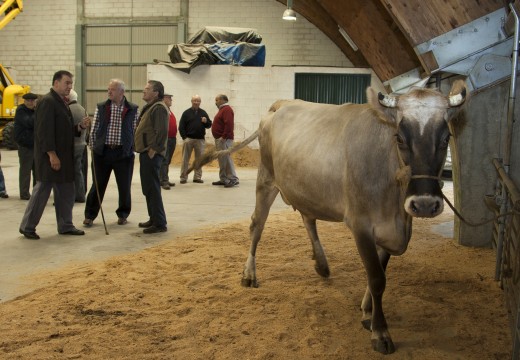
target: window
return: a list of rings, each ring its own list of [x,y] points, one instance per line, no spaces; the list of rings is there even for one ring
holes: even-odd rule
[[[351,74],[307,73],[295,73],[295,98],[311,102],[332,104],[355,103],[364,103],[367,101],[366,96],[366,89],[371,83],[371,74]]]

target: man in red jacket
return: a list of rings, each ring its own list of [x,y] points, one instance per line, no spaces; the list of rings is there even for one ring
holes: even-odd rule
[[[167,145],[166,154],[164,158],[161,166],[160,173],[161,187],[165,190],[169,190],[171,186],[175,186],[175,182],[170,182],[168,173],[170,164],[175,150],[176,146],[177,124],[176,119],[172,111],[170,109],[169,116],[169,125]],[[164,102],[169,109],[171,108],[172,104],[172,94],[164,94]]]
[[[228,104],[228,97],[223,94],[218,94],[215,99],[215,103],[219,110],[214,119],[212,125],[211,130],[214,137],[216,150],[225,150],[233,146],[234,134],[234,113],[232,108]],[[222,185],[227,188],[233,187],[239,184],[239,180],[236,174],[232,158],[229,154],[223,156],[219,156],[218,160],[220,169],[219,174],[220,180],[212,183],[212,185]]]

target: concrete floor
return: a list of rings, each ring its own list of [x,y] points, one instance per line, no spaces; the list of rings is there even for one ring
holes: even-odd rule
[[[18,174],[18,160],[17,151],[1,150],[2,159],[1,165],[6,181],[8,199],[0,199],[0,226],[2,233],[0,240],[0,302],[9,300],[33,290],[36,285],[30,280],[30,276],[39,272],[56,269],[72,264],[102,260],[114,255],[134,252],[167,241],[174,241],[176,237],[195,231],[205,226],[250,218],[254,208],[255,200],[256,169],[240,168],[236,170],[241,184],[233,188],[225,188],[221,186],[212,186],[210,182],[218,180],[218,168],[205,168],[203,174],[204,184],[197,184],[190,181],[186,184],[179,184],[180,168],[172,166],[170,170],[170,181],[176,182],[176,186],[162,192],[168,223],[168,232],[159,234],[145,235],[137,224],[148,219],[144,197],[141,192],[139,172],[139,162],[136,158],[132,187],[132,212],[125,226],[117,225],[116,211],[118,198],[115,180],[112,176],[103,204],[103,209],[109,235],[105,234],[101,213],[91,229],[82,227],[84,204],[76,203],[73,212],[75,226],[86,231],[86,236],[65,236],[57,233],[54,209],[52,205],[52,195],[37,230],[41,240],[26,240],[18,231],[27,202],[19,199]],[[279,196],[273,206],[273,210],[288,209]]]

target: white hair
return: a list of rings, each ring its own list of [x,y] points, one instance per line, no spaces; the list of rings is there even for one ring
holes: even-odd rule
[[[74,89],[71,89],[68,98],[69,96],[69,101],[77,101],[78,97],[78,95]]]

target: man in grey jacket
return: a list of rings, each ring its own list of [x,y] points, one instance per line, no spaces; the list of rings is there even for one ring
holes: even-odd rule
[[[86,129],[81,129],[80,136],[76,136],[74,139],[74,166],[75,178],[74,182],[75,186],[75,201],[81,203],[85,203],[86,189],[86,177],[83,169],[85,168],[84,159],[86,148]],[[69,105],[73,118],[75,126],[78,126],[87,114],[85,109],[77,101],[78,97],[77,93],[72,89],[69,95]]]

